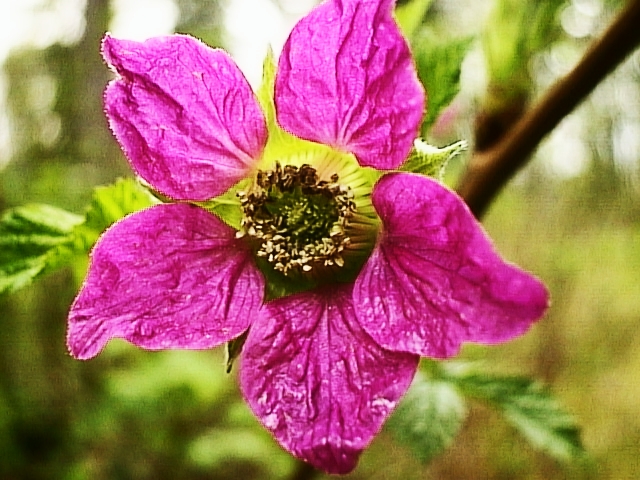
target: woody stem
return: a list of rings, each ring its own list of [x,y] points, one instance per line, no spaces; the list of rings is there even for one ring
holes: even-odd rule
[[[567,115],[617,66],[640,44],[640,0],[631,0],[598,41],[594,43],[574,69],[547,92],[541,100],[529,110],[488,149],[474,154],[459,182],[456,190],[466,202],[476,217],[480,218],[486,211],[492,200],[506,183],[529,159],[532,153],[543,138],[548,133]]]

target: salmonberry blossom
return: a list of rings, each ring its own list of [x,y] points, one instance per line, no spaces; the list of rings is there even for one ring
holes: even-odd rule
[[[352,471],[362,450],[370,443],[411,383],[421,356],[443,359],[455,355],[464,341],[496,344],[523,334],[545,311],[548,300],[544,286],[532,276],[499,259],[485,233],[458,196],[434,180],[420,175],[395,171],[407,157],[424,114],[425,98],[408,47],[392,17],[394,0],[329,0],[314,9],[294,27],[285,45],[266,95],[255,95],[233,60],[222,50],[210,48],[190,36],[174,35],[137,42],[104,37],[103,57],[118,75],[106,88],[105,109],[112,130],[136,174],[166,201],[126,217],[105,231],[93,249],[88,274],[69,314],[68,345],[72,355],[83,360],[96,356],[111,338],[123,338],[144,349],[208,349],[249,334],[241,354],[240,386],[252,411],[283,447],[296,456],[329,473]],[[215,208],[222,198],[237,211],[237,220]]]

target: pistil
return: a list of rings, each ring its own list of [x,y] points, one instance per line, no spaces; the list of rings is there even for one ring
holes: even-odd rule
[[[315,168],[307,164],[299,166],[276,163],[274,170],[261,170],[257,172],[255,182],[247,192],[237,192],[244,212],[239,236],[248,235],[256,239],[257,256],[265,258],[274,269],[288,275],[294,272],[310,272],[315,269],[344,265],[343,253],[352,241],[348,233],[350,223],[356,212],[356,204],[351,188],[340,183],[338,173],[332,174],[328,180],[321,180]]]

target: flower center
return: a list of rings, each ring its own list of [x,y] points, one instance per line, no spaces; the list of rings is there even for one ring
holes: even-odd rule
[[[243,212],[239,236],[248,235],[256,239],[258,245],[256,255],[267,260],[275,270],[287,275],[293,272],[308,272],[326,267],[343,267],[345,263],[343,255],[351,240],[348,230],[352,219],[357,210],[353,192],[350,187],[339,183],[339,176],[334,172],[327,181],[320,179],[317,170],[308,164],[283,166],[277,161],[273,170],[259,170],[254,183],[248,192],[238,192]]]

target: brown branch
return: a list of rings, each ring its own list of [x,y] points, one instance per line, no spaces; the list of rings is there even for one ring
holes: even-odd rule
[[[631,0],[599,40],[593,44],[573,71],[551,88],[539,102],[522,116],[502,138],[488,150],[474,154],[457,187],[457,191],[467,203],[475,216],[479,218],[483,215],[493,199],[504,185],[527,161],[541,140],[568,114],[618,65],[640,44],[640,0]]]

